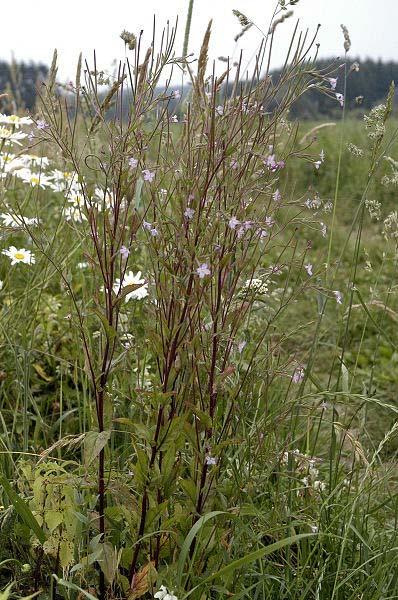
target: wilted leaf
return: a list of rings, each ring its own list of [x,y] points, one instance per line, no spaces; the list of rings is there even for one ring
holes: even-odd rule
[[[131,584],[131,588],[128,595],[128,600],[134,600],[142,596],[152,587],[156,580],[157,574],[153,561],[151,561],[135,574],[132,580]]]
[[[43,367],[38,363],[34,363],[33,366],[35,370],[40,377],[47,382],[52,382],[53,380],[53,378],[51,376],[47,375]]]

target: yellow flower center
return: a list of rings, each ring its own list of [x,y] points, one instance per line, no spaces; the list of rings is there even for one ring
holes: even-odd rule
[[[9,118],[9,121],[13,123],[18,123],[20,119],[19,116],[15,115],[11,115]]]
[[[4,127],[0,127],[0,138],[7,139],[11,136],[12,132],[11,131]]]
[[[35,176],[31,177],[31,183],[34,184],[38,184],[40,181],[41,180],[37,177],[33,177]]]
[[[14,255],[17,260],[23,260],[25,257],[24,253],[20,252],[16,252],[15,255]]]

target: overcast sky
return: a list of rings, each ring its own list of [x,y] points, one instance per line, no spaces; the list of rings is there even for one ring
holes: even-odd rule
[[[137,33],[143,28],[149,42],[154,14],[160,29],[168,19],[173,22],[178,15],[179,21],[179,35],[176,49],[180,54],[188,0],[68,0],[18,0],[17,19],[14,2],[7,1],[1,10],[3,24],[0,39],[0,58],[9,60],[13,54],[17,60],[30,60],[50,63],[53,49],[57,48],[59,55],[59,79],[66,80],[74,77],[76,63],[80,50],[88,58],[96,48],[99,67],[109,68],[113,59],[124,57],[124,45],[119,36],[123,28]],[[322,26],[319,33],[320,57],[335,57],[343,55],[343,44],[340,24],[344,23],[349,29],[352,42],[351,56],[398,60],[398,0],[300,0],[294,8],[294,16],[280,27],[273,59],[274,67],[282,64],[290,31],[298,17],[300,21],[300,27],[314,32],[318,22]],[[213,17],[213,34],[210,55],[213,59],[220,55],[237,57],[242,47],[247,62],[255,52],[260,40],[260,35],[254,28],[246,34],[237,46],[232,39],[240,29],[238,21],[232,14],[232,9],[237,8],[243,12],[261,28],[267,29],[271,13],[275,4],[275,0],[194,0],[193,22],[189,50],[198,51],[208,20]]]

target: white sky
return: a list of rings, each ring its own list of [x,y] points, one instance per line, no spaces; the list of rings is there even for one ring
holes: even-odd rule
[[[17,14],[13,2],[7,1],[1,10],[3,25],[0,38],[0,58],[10,60],[12,53],[17,60],[51,62],[52,50],[57,47],[59,58],[59,80],[73,79],[78,55],[81,50],[84,56],[91,57],[96,48],[98,68],[109,68],[113,59],[124,57],[124,45],[119,36],[123,29],[135,32],[144,29],[146,39],[150,40],[154,13],[160,30],[169,18],[172,23],[177,15],[179,19],[179,36],[176,50],[180,55],[188,0],[19,0]],[[300,18],[300,26],[314,31],[318,22],[322,25],[318,39],[320,43],[320,57],[335,57],[343,55],[343,45],[340,24],[344,23],[349,29],[352,42],[351,57],[398,60],[398,0],[301,0],[294,8],[295,15],[279,28],[273,60],[274,66],[279,66],[283,61],[288,38],[296,18]],[[238,21],[232,14],[233,7],[241,10],[260,27],[266,28],[276,0],[195,0],[189,51],[198,52],[208,20],[213,17],[213,33],[210,54],[212,59],[222,54],[237,57],[242,47],[247,61],[254,54],[260,40],[260,34],[253,29],[244,36],[237,47],[232,38],[240,29]]]

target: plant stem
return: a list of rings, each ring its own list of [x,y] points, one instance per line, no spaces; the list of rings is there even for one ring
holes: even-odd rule
[[[336,209],[339,191],[340,179],[341,165],[344,137],[344,127],[346,108],[347,75],[347,51],[345,54],[345,73],[344,80],[343,103],[343,111],[341,123],[342,126],[341,131],[339,149],[338,161],[336,179],[334,198],[332,217],[332,222],[330,232],[326,265],[326,277],[329,281],[329,275],[332,246],[333,234],[335,225]]]

